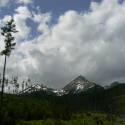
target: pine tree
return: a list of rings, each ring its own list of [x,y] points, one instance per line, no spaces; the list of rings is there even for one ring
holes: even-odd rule
[[[6,22],[6,23],[1,29],[1,34],[3,35],[4,39],[5,47],[3,51],[2,49],[2,52],[0,54],[5,57],[4,62],[3,74],[2,83],[1,99],[1,109],[3,104],[3,99],[4,89],[5,77],[6,65],[7,57],[9,57],[10,56],[12,51],[15,47],[16,43],[14,41],[15,39],[12,34],[17,32],[16,27],[15,23],[14,25],[14,21],[12,18],[10,21]]]

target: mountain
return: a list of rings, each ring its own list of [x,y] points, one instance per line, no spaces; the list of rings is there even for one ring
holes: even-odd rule
[[[116,82],[112,82],[110,85],[110,87],[112,87],[116,86],[120,84],[118,81],[114,81]]]
[[[38,92],[43,92],[49,94],[54,94],[58,96],[61,96],[65,94],[65,93],[62,89],[58,89],[48,88],[48,87],[41,84],[42,85],[38,84],[33,84],[35,85],[32,85],[28,87],[22,91],[19,92],[18,95],[25,94],[31,94],[35,92],[35,93]]]
[[[47,87],[43,85],[35,84],[33,85],[32,85],[23,90],[24,91],[19,92],[19,94],[26,94],[39,91],[50,91],[50,88]]]
[[[118,81],[115,81],[109,84],[110,85],[106,85],[105,84],[104,89],[109,89],[116,86],[120,84]],[[123,82],[123,84],[124,84],[124,83]]]
[[[55,89],[49,88],[43,85],[33,85],[29,87],[21,92],[20,91],[20,96],[23,97],[34,99],[42,100],[42,102],[47,100],[51,105],[51,102],[54,106],[64,106],[75,109],[78,111],[85,110],[98,111],[102,111],[109,112],[111,109],[112,106],[113,108],[113,112],[116,112],[125,113],[125,107],[124,109],[125,101],[125,83],[118,83],[118,84],[115,82],[109,87],[105,89],[99,85],[86,79],[86,78],[82,76],[79,76],[73,80],[63,88],[61,89]]]
[[[58,96],[62,96],[68,94],[67,92],[66,94],[66,91],[62,89],[56,89],[54,90],[53,88],[53,92]]]
[[[84,77],[83,76],[79,76],[76,78],[64,87],[65,88],[59,89],[55,89],[49,88],[43,85],[38,85],[40,84],[33,85],[20,92],[19,94],[29,93],[41,91],[48,93],[50,93],[54,94],[58,96],[61,96],[66,95],[71,93],[73,94],[77,94],[83,92],[88,92],[86,91],[91,92],[92,90],[92,92],[96,89],[100,90],[98,89],[102,88],[100,89],[104,88],[98,85],[93,82],[91,82]]]
[[[72,81],[62,89],[67,93],[74,93],[74,94],[87,91],[90,89],[94,88],[96,86],[100,86],[98,85],[93,82],[91,82],[84,77],[82,76],[78,76],[77,78]]]

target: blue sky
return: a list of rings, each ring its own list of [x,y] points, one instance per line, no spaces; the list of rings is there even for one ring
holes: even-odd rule
[[[8,77],[18,74],[22,79],[30,78],[36,82],[43,83],[49,86],[58,88],[62,87],[77,76],[82,75],[88,78],[89,80],[94,81],[102,85],[107,84],[113,81],[125,81],[125,76],[124,78],[125,70],[125,41],[124,43],[125,37],[125,0],[0,0],[0,22],[4,22],[10,19],[10,15],[12,15],[15,21],[17,30],[19,31],[15,36],[15,42],[17,42],[16,48],[8,59],[7,72]],[[4,46],[3,38],[0,34],[0,50],[2,50]],[[0,72],[3,68],[3,58],[0,58]]]
[[[50,23],[51,23],[52,26],[55,23],[57,23],[58,17],[62,14],[63,14],[68,11],[70,10],[74,10],[80,12],[86,12],[90,11],[90,6],[91,2],[98,2],[98,3],[102,1],[103,0],[76,0],[78,1],[74,0],[75,1],[71,0],[50,0],[52,1],[48,0],[32,0],[32,4],[30,4],[26,5],[30,8],[30,10],[36,11],[39,7],[39,11],[41,11],[41,13],[51,12],[53,16],[53,17]],[[7,5],[0,8],[0,18],[4,18],[5,15],[13,15],[15,13],[15,9],[20,6],[25,4],[21,3],[21,4],[17,2],[19,0],[10,0]],[[32,21],[28,20],[27,23],[27,25],[32,26],[33,29],[35,29],[36,27],[36,23],[35,25]],[[35,36],[39,34],[38,32],[37,34],[37,32],[33,30],[32,32],[32,34],[30,38],[34,38]]]
[[[50,11],[51,11],[55,14],[60,14],[65,12],[69,10],[75,10],[80,12],[81,11],[85,11],[89,9],[90,4],[92,0],[50,0],[52,1],[48,0],[42,0],[42,3],[40,0],[36,0],[35,5],[39,5],[41,9],[43,12]],[[98,1],[98,2],[102,0],[96,0],[94,1]]]
[[[37,6],[38,7],[39,7],[42,13],[43,12],[48,12],[48,11],[53,13],[56,16],[58,16],[63,13],[69,10],[75,10],[81,12],[90,10],[89,9],[89,7],[92,1],[99,2],[103,1],[101,0],[33,0],[33,4],[29,5],[31,8],[35,10]],[[17,4],[16,0],[11,0],[7,6],[5,7],[0,8],[0,17],[2,17],[7,14],[12,14],[14,13],[14,9],[18,6],[20,5],[18,4]]]

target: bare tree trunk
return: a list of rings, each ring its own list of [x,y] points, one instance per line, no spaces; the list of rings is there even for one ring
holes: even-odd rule
[[[4,64],[3,73],[2,85],[1,98],[1,108],[2,110],[3,103],[3,99],[4,91],[4,87],[5,77],[6,65],[6,54],[5,56]]]

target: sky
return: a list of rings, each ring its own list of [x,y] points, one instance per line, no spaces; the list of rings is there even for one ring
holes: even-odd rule
[[[114,81],[124,82],[125,80],[125,25],[125,0],[0,0],[0,27],[2,27],[6,21],[13,17],[18,31],[15,35],[16,48],[15,49],[7,60],[6,76],[10,78],[15,75],[18,75],[21,80],[29,78],[35,83],[38,83],[46,85],[50,87],[59,88],[64,87],[68,83],[75,78],[80,75],[84,76],[91,81],[93,81],[101,85],[106,85]],[[2,51],[4,47],[4,39],[0,34],[0,51]],[[0,60],[0,72],[2,73],[4,59],[1,55]]]

